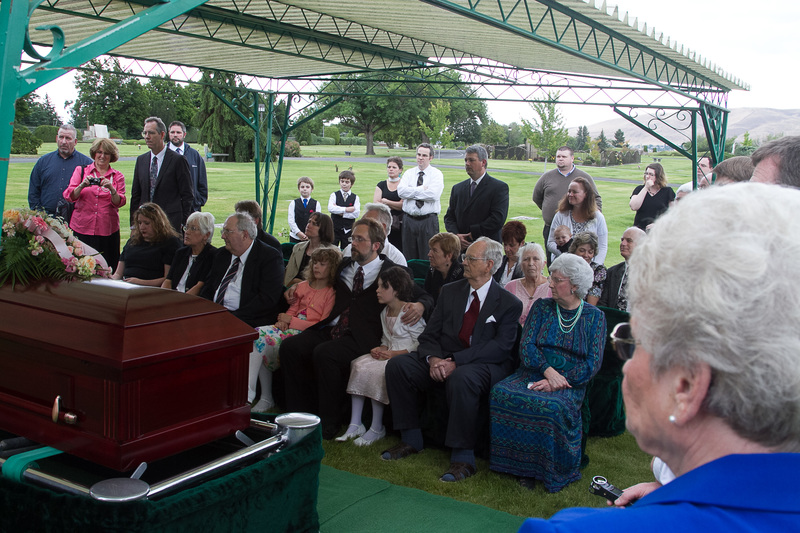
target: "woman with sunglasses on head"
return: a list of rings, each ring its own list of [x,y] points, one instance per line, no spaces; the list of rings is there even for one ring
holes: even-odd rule
[[[123,249],[117,268],[111,279],[121,280],[138,285],[160,287],[167,276],[175,254],[180,246],[180,240],[165,213],[160,206],[154,203],[144,203],[134,212],[133,219],[135,223],[131,230],[131,236]]]
[[[183,228],[184,233],[183,242],[184,246],[176,251],[167,277],[162,284],[162,288],[173,289],[190,294],[198,295],[204,284],[206,278],[210,272],[217,248],[210,244],[214,233],[214,216],[207,212],[193,212],[188,218]]]
[[[648,225],[652,224],[654,220],[667,210],[676,197],[674,190],[669,187],[663,166],[658,163],[652,163],[646,167],[644,175],[644,184],[636,187],[631,196],[629,204],[631,210],[635,211],[634,226],[646,231]]]
[[[587,384],[599,369],[606,338],[606,321],[602,311],[582,300],[592,283],[592,270],[584,260],[573,254],[563,254],[553,261],[549,281],[552,298],[535,300],[528,314],[520,343],[520,366],[516,372],[493,387],[490,396],[491,445],[490,469],[517,476],[522,487],[533,489],[536,480],[541,481],[548,492],[557,492],[570,483],[581,478],[580,470],[582,429],[581,409]]]
[[[109,139],[103,138],[94,140],[89,152],[94,162],[86,167],[77,167],[63,196],[68,201],[74,203],[74,209],[69,225],[78,239],[100,252],[112,271],[117,268],[120,252],[120,237],[119,208],[126,204],[124,174],[110,167],[119,157],[119,151],[115,143]]]
[[[631,321],[615,328],[612,338],[625,362],[623,388],[626,411],[626,426],[644,452],[660,458],[678,477],[660,488],[635,486],[623,492],[612,509],[573,509],[562,511],[548,521],[529,519],[520,531],[565,532],[600,531],[661,533],[677,529],[690,532],[775,532],[798,531],[800,523],[800,487],[795,478],[800,469],[800,337],[796,332],[800,317],[800,285],[793,283],[800,258],[796,235],[800,232],[800,190],[763,184],[743,183],[728,187],[710,187],[701,194],[691,194],[658,219],[632,256],[628,287]]]

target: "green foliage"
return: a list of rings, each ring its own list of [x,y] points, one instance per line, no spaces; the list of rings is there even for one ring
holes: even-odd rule
[[[340,144],[340,134],[339,129],[335,126],[325,126],[325,137],[331,138],[334,140],[334,144],[336,145]]]
[[[235,76],[218,72],[204,71],[200,82],[204,84],[200,97],[200,107],[191,122],[201,127],[200,136],[214,153],[229,153],[232,161],[249,161],[252,156],[252,146],[248,149],[244,146],[235,147],[236,142],[240,135],[248,135],[251,143],[254,138],[254,134],[250,128],[236,128],[241,125],[241,121],[231,109],[217,98],[207,84],[236,87],[237,83]]]
[[[314,144],[325,145],[334,145],[336,144],[333,138],[327,137],[316,137],[316,141],[318,141]]]
[[[597,147],[600,151],[604,151],[609,149],[611,147],[604,133],[604,130],[601,130],[600,136],[597,139]]]
[[[47,93],[43,101],[36,93],[30,93],[25,96],[17,100],[15,123],[19,125],[31,126],[48,125],[53,126],[61,123],[60,119]]]
[[[42,145],[42,141],[33,135],[27,128],[15,126],[13,130],[12,138],[12,142],[10,150],[10,154],[37,154],[37,148]]]
[[[340,144],[348,146],[366,146],[366,139],[363,137],[343,137]]]
[[[584,126],[578,128],[576,133],[574,150],[581,151],[587,148],[590,138],[588,127],[584,125]]]
[[[296,141],[287,141],[285,148],[284,155],[286,157],[301,157],[301,151],[300,144]]]
[[[71,107],[72,113],[72,122],[80,130],[87,124],[105,124],[111,129],[120,130],[127,137],[137,136],[143,126],[144,119],[148,117],[150,111],[147,92],[137,78],[123,71],[117,59],[110,58],[102,61],[96,59],[89,62],[90,66],[101,71],[79,71],[75,78],[75,87],[79,95]]]
[[[193,103],[192,96],[188,90],[171,79],[163,77],[154,77],[144,86],[149,102],[148,116],[159,116],[168,128],[172,121],[178,120],[188,125],[195,115],[197,108]]]
[[[548,160],[555,157],[558,147],[565,145],[569,137],[566,129],[563,124],[563,117],[557,109],[556,104],[558,93],[548,93],[551,102],[534,102],[530,104],[538,117],[531,122],[523,119],[522,131],[524,135],[538,151],[538,155]]]
[[[481,134],[481,142],[485,144],[493,146],[506,144],[508,139],[508,134],[507,127],[499,124],[495,120],[490,120],[483,128]]]
[[[58,126],[45,125],[37,126],[33,133],[36,138],[43,142],[53,142],[57,138],[58,132]]]
[[[618,129],[615,133],[615,137],[612,143],[613,146],[619,148],[627,147],[628,143],[625,139],[625,135],[622,129]]]
[[[455,136],[447,130],[449,123],[448,116],[450,112],[450,104],[448,101],[438,100],[431,104],[428,119],[429,125],[422,121],[422,119],[418,119],[421,129],[434,145],[448,146]]]

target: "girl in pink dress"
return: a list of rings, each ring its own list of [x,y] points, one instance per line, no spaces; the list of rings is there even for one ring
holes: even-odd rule
[[[254,351],[250,354],[249,391],[249,400],[255,399],[256,378],[261,387],[261,394],[259,400],[251,409],[255,412],[265,412],[274,407],[275,403],[272,394],[272,374],[279,366],[278,358],[280,345],[283,340],[300,332],[326,318],[332,309],[335,299],[334,284],[338,267],[341,260],[341,252],[334,248],[319,248],[312,253],[304,274],[306,281],[296,284],[295,297],[294,302],[286,312],[278,314],[278,320],[274,325],[257,327],[259,336],[254,343]]]

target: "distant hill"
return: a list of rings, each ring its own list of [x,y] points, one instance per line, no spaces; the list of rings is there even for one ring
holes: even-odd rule
[[[787,110],[766,108],[739,108],[731,109],[728,121],[727,138],[736,137],[740,139],[743,134],[749,131],[751,138],[763,140],[770,134],[800,135],[800,109]],[[618,129],[622,129],[626,139],[630,145],[656,144],[662,144],[661,141],[621,117],[594,124],[588,126],[590,135],[594,138],[603,130],[610,142]],[[578,126],[568,128],[570,135],[575,135]],[[668,130],[662,128],[657,131],[663,133]],[[642,121],[646,123],[646,119],[641,118]],[[703,130],[699,127],[698,132]]]

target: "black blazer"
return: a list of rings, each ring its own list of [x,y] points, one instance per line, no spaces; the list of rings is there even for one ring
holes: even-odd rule
[[[135,165],[130,200],[130,222],[132,226],[135,222],[133,215],[142,203],[152,202],[157,204],[164,210],[174,229],[179,232],[191,213],[194,200],[194,190],[191,180],[190,169],[186,158],[167,148],[157,178],[153,198],[149,198],[150,180],[149,176],[151,160],[151,151],[141,155],[137,158]]]
[[[244,265],[239,308],[231,313],[252,327],[256,327],[274,324],[277,318],[279,301],[283,291],[283,260],[281,254],[274,249],[261,242],[256,240]],[[232,254],[225,248],[220,248],[216,253],[210,273],[200,293],[202,297],[213,301],[216,292],[230,265]]]
[[[508,261],[508,257],[504,255],[500,266],[493,276],[493,279],[499,283],[507,267]],[[512,279],[518,279],[524,277],[524,274],[522,270],[521,261],[518,260],[512,272]]]
[[[424,331],[420,336],[417,356],[424,359],[428,356],[443,358],[452,357],[457,366],[473,363],[493,364],[500,365],[510,373],[514,368],[514,356],[512,350],[516,340],[519,318],[522,311],[522,302],[503,288],[493,280],[481,309],[473,333],[471,346],[465,349],[458,337],[465,312],[467,300],[472,290],[466,278],[443,286],[437,305]]]
[[[361,353],[367,353],[373,348],[380,345],[382,334],[382,327],[380,315],[385,305],[378,303],[376,293],[378,278],[369,286],[364,288],[357,297],[353,297],[352,292],[342,278],[342,270],[353,263],[352,257],[345,257],[340,264],[337,274],[335,303],[329,316],[313,327],[321,328],[326,326],[343,312],[346,308],[350,307],[349,329],[359,346]],[[432,310],[434,305],[433,298],[422,290],[418,285],[412,283],[414,290],[414,301],[423,304],[427,314]],[[380,258],[384,260],[380,272],[397,265],[381,254]],[[401,267],[408,271],[413,280],[413,273],[406,267]]]
[[[607,269],[607,275],[600,298],[597,305],[616,309],[618,304],[619,291],[625,271],[626,262],[622,262]]]
[[[509,201],[509,189],[507,184],[486,174],[481,181],[470,199],[469,193],[471,178],[452,186],[448,209],[444,217],[445,226],[447,231],[456,234],[470,233],[473,240],[484,235],[501,243],[501,230],[507,218]]]
[[[193,263],[188,275],[186,285],[187,290],[192,288],[200,281],[205,281],[209,275],[217,249],[208,242]],[[190,246],[184,246],[176,250],[170,270],[166,278],[172,282],[172,289],[176,290],[179,283],[188,265],[192,250]]]

